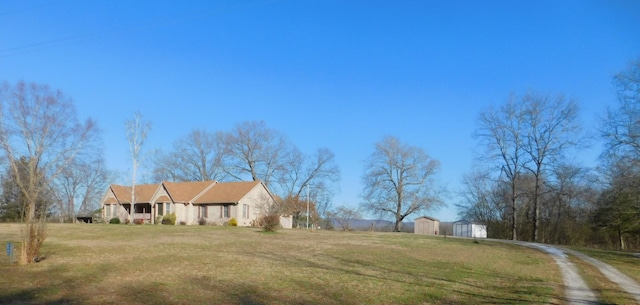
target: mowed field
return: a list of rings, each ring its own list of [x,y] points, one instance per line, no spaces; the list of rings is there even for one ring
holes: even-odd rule
[[[562,277],[552,259],[543,253],[528,248],[493,242],[398,233],[283,230],[273,233],[265,233],[255,228],[191,226],[81,224],[50,224],[48,237],[42,250],[45,260],[29,266],[10,265],[5,254],[0,262],[0,303],[7,304],[361,304],[561,304],[563,297]],[[18,242],[20,226],[15,224],[0,224],[0,242]]]

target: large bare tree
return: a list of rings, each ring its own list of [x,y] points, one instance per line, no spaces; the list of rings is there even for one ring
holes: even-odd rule
[[[327,148],[320,148],[312,155],[304,155],[294,148],[288,153],[284,164],[285,170],[284,174],[279,183],[285,198],[291,199],[304,197],[305,193],[316,204],[316,208],[319,215],[324,217],[329,208],[337,182],[340,178],[340,170],[335,161],[335,156],[332,151]],[[289,201],[284,202],[295,202],[295,200]]]
[[[211,133],[202,129],[194,129],[186,136],[174,142],[172,151],[168,153],[159,153],[154,158],[154,180],[157,181],[167,180],[172,181],[197,181],[224,180],[226,175],[223,170],[222,163],[224,148],[223,132]]]
[[[136,192],[136,185],[137,171],[140,165],[141,159],[140,155],[143,145],[146,141],[148,132],[151,128],[150,122],[144,121],[140,112],[135,112],[133,119],[125,121],[125,129],[130,151],[132,162],[131,198],[131,207],[129,213],[129,222],[133,224],[133,217],[135,212]]]
[[[440,197],[443,190],[435,185],[434,176],[440,168],[440,164],[437,160],[433,159],[421,148],[402,143],[397,137],[387,136],[375,144],[375,149],[366,161],[363,179],[364,188],[362,196],[363,200],[362,207],[367,210],[384,217],[392,216],[395,221],[394,232],[399,232],[403,221],[406,217],[420,211],[425,211],[438,207],[442,202]]]
[[[523,107],[526,132],[523,148],[530,160],[523,165],[534,178],[534,189],[531,195],[533,206],[533,220],[532,241],[538,242],[540,222],[540,205],[544,190],[543,185],[545,179],[552,176],[553,170],[565,156],[567,150],[577,146],[582,142],[581,127],[577,122],[579,106],[576,102],[561,95],[554,97],[539,94],[534,92],[530,92],[520,98],[520,103]]]
[[[51,190],[51,183],[70,164],[83,153],[88,153],[87,148],[91,147],[98,136],[98,130],[94,121],[89,119],[83,122],[78,119],[72,100],[60,91],[41,84],[21,82],[12,85],[5,82],[0,88],[0,145],[16,183],[24,199],[22,215],[25,226],[22,232],[22,241],[20,263],[27,264],[38,260],[40,249],[46,237],[46,221],[47,213],[36,213],[39,204],[51,204],[41,199]]]
[[[525,139],[525,119],[523,115],[522,106],[513,94],[504,105],[497,109],[492,109],[480,113],[475,134],[484,150],[480,158],[482,163],[490,167],[494,171],[499,173],[498,177],[493,179],[507,181],[509,185],[509,201],[511,220],[511,239],[517,240],[517,215],[518,199],[521,195],[519,191],[519,184],[520,180],[526,160],[525,152],[523,148]]]
[[[511,208],[512,239],[517,239],[518,215],[528,215],[532,218],[531,227],[531,240],[539,241],[540,213],[543,195],[552,189],[544,184],[553,177],[554,168],[560,164],[569,149],[576,147],[583,142],[580,126],[577,122],[578,106],[576,102],[561,95],[555,96],[545,95],[534,92],[530,92],[521,96],[511,95],[500,108],[480,113],[476,135],[484,151],[480,158],[483,164],[488,165],[487,171],[495,173],[492,177],[495,181],[507,181],[511,190],[508,200]],[[518,211],[520,201],[527,211]]]
[[[291,145],[285,137],[285,136],[276,130],[268,128],[264,121],[251,121],[237,124],[234,129],[224,135],[224,140],[225,148],[223,160],[222,160],[225,172],[234,179],[239,180],[245,180],[249,179],[255,181],[261,180],[270,188],[281,179],[285,173],[285,168],[284,164],[287,154],[291,153]]]

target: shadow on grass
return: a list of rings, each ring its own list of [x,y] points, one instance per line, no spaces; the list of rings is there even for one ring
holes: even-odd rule
[[[101,281],[93,275],[98,274],[108,271],[108,265],[98,265],[92,269],[92,273],[85,275],[70,275],[67,269],[61,266],[49,268],[42,268],[42,265],[37,264],[34,266],[23,266],[13,265],[0,268],[0,299],[0,304],[81,304],[86,303],[86,299],[76,292],[76,287],[82,287],[84,283]],[[30,286],[27,288],[22,288],[25,286]]]
[[[320,261],[302,257],[283,256],[273,253],[251,253],[260,260],[269,260],[283,264],[315,269],[320,273],[336,274],[336,278],[345,273],[353,282],[368,281],[380,282],[382,287],[389,283],[403,287],[411,287],[409,295],[398,292],[392,292],[394,298],[393,303],[409,303],[413,304],[417,302],[456,304],[526,304],[534,303],[539,304],[547,302],[553,304],[555,300],[562,300],[550,285],[540,282],[515,277],[505,273],[496,273],[490,274],[470,268],[463,270],[454,263],[440,262],[429,262],[429,266],[425,266],[425,262],[398,253],[394,259],[406,260],[400,263],[418,267],[411,270],[400,268],[391,261],[387,264],[375,264],[359,258],[325,254],[326,261]],[[347,299],[357,305],[366,301],[356,294],[354,299]],[[437,276],[433,274],[447,275],[452,273],[454,268],[458,269],[456,275],[449,277]],[[504,285],[491,283],[506,283]],[[344,302],[334,302],[339,305]],[[426,268],[419,268],[422,264]],[[473,279],[481,279],[479,282]]]

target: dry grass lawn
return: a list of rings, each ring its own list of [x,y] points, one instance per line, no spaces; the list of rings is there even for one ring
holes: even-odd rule
[[[10,265],[5,255],[0,266],[0,303],[13,304],[314,304],[560,304],[563,296],[561,275],[551,258],[542,253],[527,248],[485,241],[423,236],[401,233],[388,233],[281,230],[276,233],[265,233],[253,228],[190,226],[79,224],[51,224],[42,254],[46,257],[42,262],[28,266]],[[0,224],[0,242],[19,241],[19,225]]]

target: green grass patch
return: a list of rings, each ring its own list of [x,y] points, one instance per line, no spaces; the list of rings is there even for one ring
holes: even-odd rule
[[[80,224],[51,224],[49,228],[49,236],[42,250],[45,260],[32,266],[0,265],[0,299],[7,303],[156,304],[473,304],[560,304],[563,297],[561,276],[552,259],[543,253],[523,247],[485,241],[424,236],[402,233],[346,232],[329,231],[281,230],[274,234],[265,234],[258,229],[216,226],[191,226]],[[19,236],[19,226],[0,224],[0,238],[5,241]]]

